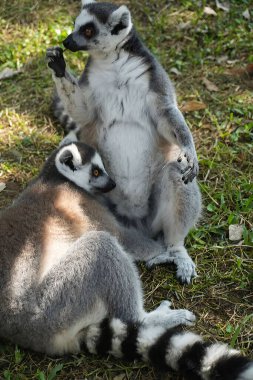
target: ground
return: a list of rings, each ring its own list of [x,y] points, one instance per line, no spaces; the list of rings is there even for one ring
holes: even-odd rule
[[[144,41],[165,67],[175,84],[179,102],[194,136],[200,164],[199,184],[203,195],[203,214],[198,226],[188,236],[186,244],[197,265],[199,277],[189,286],[181,286],[175,279],[174,268],[169,266],[157,267],[150,271],[143,265],[139,266],[144,288],[146,309],[152,309],[164,299],[171,299],[175,308],[187,308],[196,313],[198,319],[195,329],[208,339],[223,341],[239,349],[245,354],[252,355],[253,332],[252,282],[253,276],[253,210],[253,138],[253,104],[252,100],[253,78],[252,32],[253,28],[253,3],[249,0],[231,0],[229,11],[217,8],[215,1],[198,1],[130,0],[125,3],[131,9],[136,26]],[[0,52],[0,71],[7,67],[22,71],[14,77],[0,81],[1,100],[0,143],[0,181],[6,184],[5,190],[0,184],[0,208],[7,206],[33,176],[37,174],[46,157],[64,136],[61,127],[53,118],[50,106],[53,88],[51,76],[45,64],[45,51],[47,47],[59,45],[71,30],[73,20],[79,9],[79,1],[55,0],[2,0],[0,4],[1,21]],[[1,341],[0,350],[0,379],[115,379],[154,379],[158,377],[148,365],[141,363],[130,363],[82,355],[56,359],[26,351]],[[83,53],[74,54],[66,52],[66,58],[75,72],[80,73],[86,57]],[[239,242],[228,241],[228,233],[230,224],[239,224],[243,226],[243,236]],[[176,375],[171,374],[163,378],[176,380]]]

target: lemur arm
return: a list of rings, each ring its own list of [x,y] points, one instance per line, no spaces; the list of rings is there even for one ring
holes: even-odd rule
[[[157,87],[151,90],[147,100],[151,118],[154,122],[158,134],[171,144],[177,145],[182,150],[178,159],[179,163],[185,157],[188,162],[188,166],[182,173],[183,177],[182,178],[185,183],[193,180],[198,173],[198,163],[193,138],[182,114],[177,105],[175,93],[173,87],[168,78],[161,67],[160,78],[158,75],[154,76],[154,82],[158,83]]]
[[[189,181],[191,182],[198,173],[199,170],[197,157],[194,143],[192,135],[189,128],[186,123],[184,118],[181,112],[178,108],[176,104],[172,104],[161,110],[157,120],[157,130],[160,135],[166,140],[171,143],[178,145],[181,149],[181,153],[178,159],[179,163],[185,157],[188,163],[186,169],[182,172],[183,176],[182,178],[185,183]]]
[[[46,58],[48,66],[52,71],[52,76],[55,83],[58,95],[63,103],[65,110],[78,125],[82,126],[84,121],[84,114],[87,118],[87,122],[89,113],[87,107],[87,103],[85,99],[85,95],[83,91],[80,87],[77,80],[66,68],[66,64],[63,55],[63,50],[59,47],[48,48],[46,54]]]

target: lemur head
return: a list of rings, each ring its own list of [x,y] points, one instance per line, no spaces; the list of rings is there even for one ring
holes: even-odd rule
[[[64,47],[74,52],[80,50],[90,51],[91,54],[100,52],[107,54],[119,48],[126,40],[132,28],[132,25],[130,12],[126,6],[118,6],[114,4],[104,2],[98,3],[93,0],[82,0],[82,9],[75,21],[74,30],[63,42]]]
[[[90,193],[103,192],[111,191],[116,185],[114,181],[110,178],[105,170],[103,163],[99,154],[91,147],[83,143],[76,142],[61,147],[58,151],[55,157],[55,166],[60,173],[69,180]]]

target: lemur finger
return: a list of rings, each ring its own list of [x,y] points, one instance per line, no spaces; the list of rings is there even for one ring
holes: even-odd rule
[[[190,177],[191,171],[194,169],[188,166],[184,172],[183,174],[184,174],[182,178],[182,179],[184,182],[189,180],[189,175]]]
[[[181,170],[181,174],[185,174],[189,169],[191,169],[190,165],[189,167],[188,165],[186,168]]]
[[[192,182],[194,178],[198,175],[198,165],[194,164],[192,166],[188,166],[184,171],[181,171],[181,172],[183,175],[182,179],[186,185],[188,182]]]

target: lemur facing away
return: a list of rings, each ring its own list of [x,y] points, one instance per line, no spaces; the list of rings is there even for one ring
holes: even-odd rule
[[[119,6],[109,3],[99,3],[83,0],[81,12],[75,22],[74,31],[62,42],[66,48],[74,52],[80,50],[88,51],[91,56],[79,81],[67,71],[62,49],[58,47],[46,50],[48,65],[52,71],[58,95],[55,104],[55,113],[61,121],[66,122],[70,131],[66,141],[79,139],[97,148],[101,155],[109,174],[117,184],[116,189],[106,197],[118,219],[128,224],[146,228],[150,236],[154,237],[163,234],[167,249],[165,253],[150,260],[148,256],[144,258],[150,266],[159,263],[174,262],[177,267],[177,277],[183,282],[189,283],[196,273],[194,264],[184,247],[184,239],[199,217],[201,206],[201,198],[195,178],[198,172],[198,164],[192,135],[177,105],[174,89],[165,71],[140,40],[132,24],[130,12],[126,6]]]
[[[12,205],[0,214],[0,337],[9,339],[13,342],[27,348],[53,355],[79,352],[86,347],[90,353],[109,354],[130,360],[138,359],[149,361],[160,370],[166,371],[172,368],[180,373],[187,379],[226,380],[228,371],[230,380],[252,380],[253,372],[253,362],[223,344],[203,342],[201,337],[194,333],[183,331],[177,324],[191,325],[195,319],[194,315],[186,310],[171,310],[169,301],[164,301],[157,309],[149,313],[144,312],[141,285],[138,274],[129,254],[125,252],[123,246],[138,255],[145,249],[148,255],[161,253],[163,248],[157,243],[130,229],[123,228],[112,214],[96,199],[100,192],[107,192],[114,188],[115,184],[106,173],[100,157],[94,149],[82,143],[72,143],[58,149],[50,156],[40,174]]]

